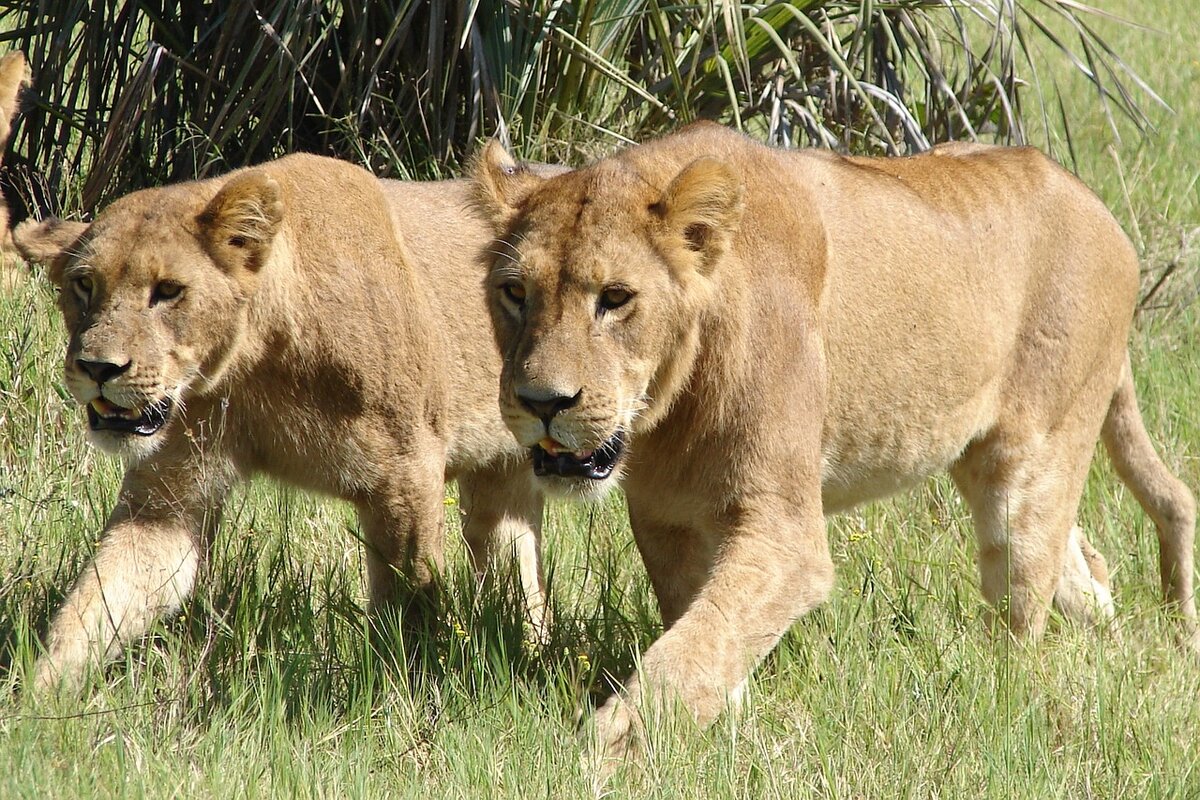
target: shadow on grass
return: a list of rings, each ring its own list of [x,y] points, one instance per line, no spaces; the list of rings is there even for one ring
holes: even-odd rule
[[[94,680],[142,687],[197,726],[227,711],[257,712],[274,705],[295,726],[315,714],[335,718],[358,715],[397,700],[423,709],[431,727],[486,712],[487,698],[505,698],[514,693],[556,697],[573,714],[605,698],[633,669],[635,652],[648,646],[660,627],[650,594],[623,582],[620,563],[600,557],[588,566],[591,589],[586,597],[560,598],[554,589],[554,563],[547,564],[551,617],[545,641],[537,642],[528,623],[516,567],[479,584],[464,563],[453,567],[433,593],[407,593],[395,609],[373,616],[364,609],[359,571],[314,561],[284,533],[266,546],[254,535],[236,537],[226,528],[197,581],[197,590],[178,615],[159,623]],[[32,661],[50,620],[87,556],[64,555],[53,570],[36,568],[31,556],[23,556],[0,590],[0,677]]]
[[[61,604],[82,563],[82,559],[62,552],[49,572],[41,562],[35,548],[24,543],[22,549],[0,584],[0,682],[7,679],[30,658],[34,642],[43,640],[53,613]]]

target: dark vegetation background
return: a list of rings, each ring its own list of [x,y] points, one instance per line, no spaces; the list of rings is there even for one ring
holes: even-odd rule
[[[435,177],[457,170],[481,138],[498,134],[527,158],[568,160],[701,117],[741,127],[772,143],[824,146],[859,152],[909,153],[945,139],[979,137],[1007,142],[1046,141],[1050,128],[1064,130],[1070,159],[1070,131],[1054,80],[1043,80],[1037,68],[1039,48],[1060,51],[1093,86],[1106,114],[1146,126],[1143,106],[1157,100],[1092,27],[1104,14],[1069,0],[873,0],[775,3],[586,0],[577,3],[488,0],[229,0],[217,2],[154,0],[9,0],[0,6],[0,45],[27,51],[36,83],[8,146],[6,192],[20,210],[86,212],[135,188],[202,176],[298,150],[342,156],[384,175]]]

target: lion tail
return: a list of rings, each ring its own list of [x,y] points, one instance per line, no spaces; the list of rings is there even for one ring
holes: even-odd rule
[[[1145,426],[1137,401],[1129,357],[1127,352],[1119,379],[1104,422],[1101,436],[1108,454],[1118,474],[1153,521],[1157,529],[1162,590],[1167,604],[1180,616],[1185,627],[1184,645],[1200,654],[1200,638],[1194,596],[1194,540],[1197,511],[1196,501],[1186,486],[1167,467],[1156,452]]]

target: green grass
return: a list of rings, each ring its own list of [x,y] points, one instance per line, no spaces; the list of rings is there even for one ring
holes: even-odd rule
[[[546,528],[555,624],[547,647],[528,646],[511,586],[474,592],[456,530],[452,530],[449,614],[428,641],[419,670],[377,653],[363,615],[362,563],[353,517],[345,507],[258,483],[237,493],[194,601],[106,671],[84,698],[33,702],[16,691],[47,618],[92,550],[116,491],[120,467],[84,445],[80,413],[64,399],[59,368],[63,338],[49,289],[31,281],[0,299],[0,703],[0,797],[95,796],[298,797],[580,797],[595,790],[574,739],[576,712],[657,635],[657,614],[617,496],[599,507],[553,506]],[[1022,651],[985,635],[967,511],[946,482],[836,518],[828,527],[840,578],[832,602],[799,622],[757,673],[745,713],[699,733],[677,719],[656,730],[644,769],[617,773],[610,788],[621,797],[1076,798],[1200,796],[1198,668],[1179,659],[1158,602],[1154,529],[1101,457],[1087,488],[1080,519],[1113,568],[1123,642],[1055,624],[1039,647]],[[1193,489],[1200,488],[1200,308],[1177,302],[1195,282],[1196,256],[1175,244],[1200,226],[1197,186],[1200,110],[1191,88],[1200,74],[1191,46],[1200,31],[1185,3],[1122,0],[1109,6],[1172,32],[1164,36],[1105,29],[1179,114],[1159,114],[1157,138],[1114,143],[1101,114],[1080,111],[1074,124],[1079,169],[1139,241],[1151,270],[1178,256],[1181,266],[1169,286],[1174,307],[1142,316],[1132,346],[1144,414],[1167,460]]]

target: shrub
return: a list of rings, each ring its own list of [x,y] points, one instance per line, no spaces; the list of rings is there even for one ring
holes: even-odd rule
[[[341,155],[385,174],[432,176],[457,167],[481,137],[498,134],[529,157],[564,157],[577,142],[636,139],[698,117],[722,120],[776,143],[819,145],[859,152],[911,153],[943,139],[974,137],[1021,142],[1060,111],[1054,88],[1038,82],[1036,45],[1061,51],[1095,87],[1099,101],[1140,128],[1147,123],[1137,97],[1158,100],[1089,25],[1097,11],[1071,0],[873,0],[755,4],[735,2],[671,3],[641,0],[427,2],[415,0],[236,0],[178,3],[161,0],[18,0],[0,8],[0,30],[11,45],[27,50],[36,77],[30,108],[12,138],[8,163],[20,166],[16,188],[42,205],[60,206],[69,186],[81,187],[84,209],[137,187],[190,178],[299,149]]]

